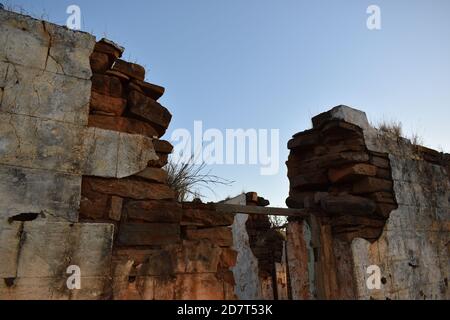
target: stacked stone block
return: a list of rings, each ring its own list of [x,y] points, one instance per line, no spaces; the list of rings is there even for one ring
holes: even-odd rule
[[[119,299],[233,299],[234,277],[229,269],[235,264],[235,253],[231,248],[233,244],[230,226],[233,222],[234,214],[217,214],[214,204],[190,203],[178,203],[175,192],[167,185],[167,172],[163,169],[173,148],[169,142],[160,139],[166,131],[172,117],[168,110],[156,101],[164,94],[165,88],[145,82],[145,68],[120,59],[124,49],[109,40],[103,39],[97,43],[91,56],[91,66],[93,71],[89,121],[89,126],[104,129],[151,137],[157,157],[148,162],[146,169],[131,176],[119,179],[109,179],[87,176],[83,177],[80,216],[85,222],[91,221],[115,224],[115,237],[112,270],[113,280],[111,298]]]
[[[296,134],[287,146],[291,151],[287,164],[290,183],[290,196],[287,200],[287,205],[292,208],[306,208],[327,214],[331,219],[333,233],[349,242],[356,237],[360,237],[373,241],[379,237],[390,213],[398,207],[394,195],[390,164],[388,154],[371,151],[366,147],[362,128],[356,125],[334,117],[328,112],[313,118],[313,129]]]

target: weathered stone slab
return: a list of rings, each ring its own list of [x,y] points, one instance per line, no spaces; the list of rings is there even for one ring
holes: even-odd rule
[[[180,241],[180,227],[178,224],[148,223],[128,223],[126,224],[122,224],[119,231],[119,243],[123,245],[134,246],[145,246],[158,245],[175,244]]]
[[[86,33],[73,31],[50,23],[37,20],[30,17],[11,12],[4,10],[0,10],[0,60],[5,61],[24,66],[80,78],[88,80],[91,76],[91,71],[89,61],[89,57],[95,44],[94,37]]]
[[[99,176],[112,177],[116,177],[118,172],[118,156],[120,140],[119,133],[96,128],[87,128],[84,133],[83,142],[83,153],[86,155],[83,158],[82,170],[85,175]]]
[[[153,147],[152,140],[143,136],[116,132],[95,128],[88,128],[85,130],[84,147],[85,158],[82,171],[84,175],[118,178],[122,178],[130,176],[142,171],[146,168],[149,161],[158,159]]]
[[[112,247],[113,226],[105,224],[78,224],[37,221],[35,222],[15,222],[8,226],[3,226],[1,237],[4,241],[0,243],[2,257],[10,257],[9,265],[1,270],[2,278],[57,278],[68,277],[66,271],[69,266],[76,265],[80,267],[83,277],[95,277],[109,275],[109,257]]]
[[[12,113],[54,120],[79,125],[86,125],[89,111],[89,99],[91,87],[90,81],[66,76],[21,66],[17,66],[0,62],[0,71],[7,71],[1,74],[4,91],[1,107],[2,112]]]
[[[152,141],[150,138],[139,135],[133,135],[125,133],[120,133],[120,138],[119,142],[117,172],[116,177],[119,178],[127,177],[140,172],[145,169],[149,161],[159,159],[154,149]]]
[[[0,60],[34,68],[45,69],[49,44],[49,38],[44,29],[44,24],[40,21],[21,15],[4,10],[0,10]]]
[[[77,174],[81,173],[81,163],[84,156],[81,148],[82,142],[82,131],[80,127],[68,124],[26,116],[0,113],[0,164],[11,165],[17,165],[23,167],[38,169],[44,169]]]
[[[32,278],[35,277],[54,277],[66,275],[66,270],[68,266],[73,265],[79,266],[84,277],[95,277],[109,275],[109,256],[111,255],[113,236],[113,225],[105,224],[80,224],[58,223],[34,222],[26,222],[23,231],[24,238],[21,244],[20,257],[18,268],[18,277]]]
[[[134,180],[129,178],[119,179],[108,179],[88,177],[84,177],[83,182],[88,183],[93,190],[105,194],[116,195],[124,198],[128,198],[138,200],[172,200],[175,196],[174,191],[170,189],[167,185],[161,184],[156,184],[138,180]]]
[[[11,166],[0,166],[0,175],[1,179],[0,188],[0,218],[8,218],[23,213],[39,213],[43,211],[48,216],[57,219],[76,222],[78,218],[78,210],[80,199],[80,194],[81,176],[72,175],[47,171],[22,168]]]
[[[322,126],[326,122],[330,120],[342,120],[349,123],[356,125],[363,129],[369,128],[370,126],[367,117],[365,113],[359,110],[351,108],[350,107],[341,105],[336,107],[329,111],[321,114],[313,118],[312,120],[314,128],[318,128]]]
[[[75,31],[53,24],[44,21],[44,31],[48,34],[50,45],[47,58],[46,69],[47,71],[88,80],[91,78],[92,74],[90,63],[90,56],[93,51],[95,44],[95,37],[87,33],[83,32]]]

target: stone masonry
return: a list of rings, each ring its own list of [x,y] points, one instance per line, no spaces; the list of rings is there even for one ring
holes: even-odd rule
[[[167,174],[162,168],[167,162],[173,146],[161,139],[171,121],[171,113],[157,101],[164,93],[164,88],[145,82],[145,68],[120,59],[124,49],[105,38],[98,42],[89,34],[71,31],[65,28],[0,9],[0,173],[2,182],[0,190],[0,299],[234,299],[234,279],[230,270],[235,263],[236,255],[232,248],[231,226],[235,214],[217,213],[214,204],[177,203],[175,192],[167,185]],[[66,284],[68,266],[79,266],[81,273],[81,290],[69,290]]]
[[[291,154],[287,163],[291,185],[290,196],[287,201],[288,206],[295,208],[308,208],[315,212],[308,221],[292,219],[288,229],[288,243],[291,247],[290,267],[293,290],[300,299],[449,299],[449,254],[450,192],[448,170],[448,155],[412,144],[408,140],[376,130],[370,126],[363,112],[344,106],[340,106],[313,118],[313,129],[297,134],[289,143]],[[383,273],[381,290],[369,290],[366,285],[368,275],[367,266],[378,265]],[[305,235],[308,230],[312,233],[309,240]],[[313,249],[313,259],[309,253]]]
[[[274,229],[265,215],[273,212],[266,200],[251,192],[220,204],[197,201],[181,203],[170,186],[164,168],[174,147],[163,138],[172,118],[170,111],[159,102],[166,89],[147,81],[148,75],[142,66],[121,59],[124,48],[105,38],[98,41],[91,35],[0,9],[0,300],[27,299],[115,299],[119,300],[224,299],[449,299],[450,217],[450,155],[412,144],[409,140],[373,129],[363,112],[341,105],[314,118],[312,129],[296,134],[288,144],[290,155],[287,162],[290,191],[287,202],[291,216],[285,233]],[[368,266],[378,265],[382,274],[381,289],[371,290],[366,286]],[[67,285],[71,265],[79,267],[82,287],[73,291]],[[252,214],[234,214],[234,204]]]

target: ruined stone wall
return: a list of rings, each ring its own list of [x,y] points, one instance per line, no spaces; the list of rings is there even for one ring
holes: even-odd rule
[[[414,146],[407,140],[378,131],[370,126],[364,113],[341,105],[313,119],[313,129],[296,135],[289,143],[291,154],[288,163],[291,190],[287,205],[294,208],[307,208],[315,212],[308,221],[291,221],[288,243],[297,251],[298,259],[290,262],[291,277],[296,278],[292,285],[300,298],[341,299],[448,299],[449,253],[449,187],[447,155],[418,146]],[[379,265],[383,274],[381,290],[368,290],[366,283],[368,276],[366,268],[371,265]],[[313,259],[306,253],[309,243],[314,251],[314,272],[305,273]],[[299,235],[305,223],[311,230],[311,240],[307,244],[305,238]]]
[[[236,265],[232,268],[236,284],[235,289],[236,296],[240,299],[247,300],[285,300],[289,298],[288,289],[288,282],[286,266],[285,246],[285,238],[280,231],[273,228],[269,220],[269,216],[258,215],[236,214],[233,226],[233,248],[238,252]],[[268,201],[253,192],[251,192],[226,201],[227,204],[236,204],[250,206],[258,206],[265,207],[269,205]]]
[[[89,34],[78,32],[0,9],[0,176],[0,279],[0,299],[234,299],[234,279],[229,268],[234,265],[236,253],[231,249],[232,241],[231,226],[234,214],[217,214],[214,204],[178,203],[175,192],[167,185],[167,175],[163,168],[172,150],[170,143],[159,139],[165,132],[171,120],[170,112],[156,101],[164,94],[164,88],[145,82],[145,68],[120,59],[124,49],[105,39],[98,42]],[[68,290],[66,269],[72,265],[80,266],[81,290]]]

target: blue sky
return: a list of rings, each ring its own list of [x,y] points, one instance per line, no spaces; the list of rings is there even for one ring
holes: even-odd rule
[[[121,2],[117,1],[54,0],[10,1],[0,0],[3,3],[21,7],[36,16],[44,16],[54,23],[65,24],[67,17],[66,8],[73,3],[81,7],[84,31],[91,32],[99,38],[106,36],[127,48],[123,58],[145,65],[149,81],[167,87],[166,95],[160,100],[175,115],[166,138],[176,128],[193,129],[194,120],[202,120],[205,128],[230,129],[280,129],[280,174],[273,176],[260,176],[259,166],[212,166],[214,174],[236,181],[232,187],[217,187],[215,196],[210,193],[208,199],[213,201],[245,191],[256,191],[270,200],[274,206],[283,206],[289,190],[285,164],[288,154],[286,143],[293,134],[309,128],[311,117],[336,105],[345,104],[366,111],[371,121],[376,122],[384,119],[401,121],[407,134],[418,131],[427,146],[450,151],[450,0],[307,0],[154,0]],[[373,3],[381,8],[382,30],[371,31],[366,28],[367,7]]]

